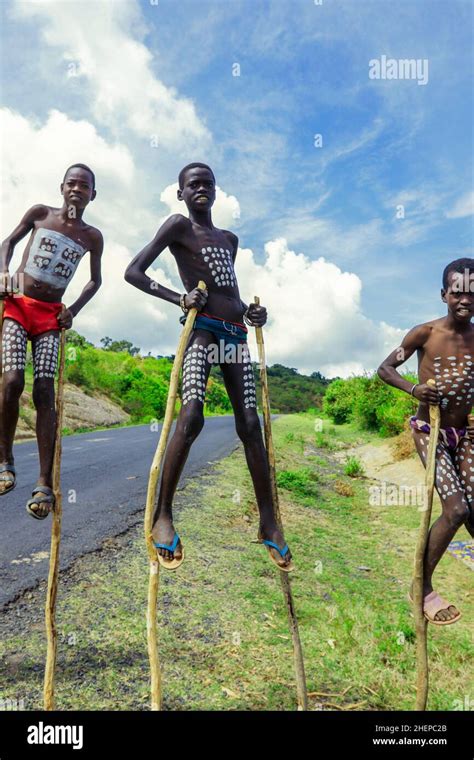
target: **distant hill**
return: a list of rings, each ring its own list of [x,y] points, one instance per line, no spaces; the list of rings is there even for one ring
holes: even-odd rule
[[[313,372],[310,376],[300,374],[296,369],[286,367],[280,364],[275,364],[267,369],[271,405],[273,410],[285,413],[304,411],[310,408],[321,408],[322,398],[330,381],[318,372]],[[259,379],[257,385],[259,386]]]
[[[330,381],[317,372],[307,375],[300,374],[297,369],[284,366],[280,364],[275,364],[267,368],[270,400],[272,412],[289,413],[305,411],[311,408],[320,408],[325,390]],[[259,407],[261,404],[261,391],[258,365],[254,363],[254,372],[257,388],[257,396]],[[220,370],[216,369],[212,372],[221,378]]]

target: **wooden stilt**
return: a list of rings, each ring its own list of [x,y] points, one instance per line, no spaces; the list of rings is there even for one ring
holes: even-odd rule
[[[60,337],[58,385],[56,403],[56,427],[53,469],[53,489],[55,501],[52,513],[52,525],[49,572],[45,612],[45,621],[47,641],[47,650],[44,680],[44,710],[54,710],[54,696],[57,649],[57,635],[55,615],[58,584],[62,513],[61,474],[62,432],[64,401],[65,330],[61,328]]]
[[[415,551],[413,585],[412,589],[417,646],[416,655],[417,659],[416,710],[425,711],[427,704],[429,685],[429,668],[427,646],[427,630],[428,624],[423,612],[423,566],[431,518],[436,472],[436,452],[440,428],[440,408],[436,405],[430,405],[430,423],[431,427],[425,474],[425,494],[426,500],[422,511],[417,543]],[[436,389],[436,382],[431,379],[427,383]]]
[[[160,711],[162,702],[161,677],[158,652],[157,613],[157,603],[159,583],[159,564],[152,536],[153,520],[157,489],[162,462],[172,424],[178,387],[179,376],[183,362],[185,350],[196,318],[197,309],[190,309],[183,329],[180,338],[172,369],[166,408],[160,437],[150,470],[144,522],[145,537],[149,559],[149,575],[147,617],[147,639],[151,678],[151,711]],[[198,285],[198,289],[205,290],[207,285],[201,280]]]
[[[271,415],[263,333],[262,327],[255,327],[258,348],[262,394],[262,404],[264,423],[264,434],[268,460],[273,501],[276,519],[279,528],[283,531],[279,503],[276,475],[275,457],[271,426]],[[303,654],[295,608],[292,596],[289,574],[280,569],[280,578],[293,644],[295,674],[296,678],[298,709],[306,711],[308,706],[306,679],[305,674]],[[255,304],[259,305],[260,301],[257,295],[254,300]]]

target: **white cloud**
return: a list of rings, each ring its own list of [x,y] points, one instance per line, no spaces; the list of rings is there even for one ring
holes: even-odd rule
[[[446,218],[460,218],[469,216],[474,215],[474,191],[471,191],[464,194],[455,204],[451,210],[446,213]]]
[[[86,210],[85,218],[99,228],[106,238],[117,238],[122,243],[136,244],[137,237],[143,239],[143,230],[153,229],[156,217],[147,208],[145,190],[141,189],[138,172],[128,147],[118,142],[108,142],[98,134],[94,126],[86,120],[74,120],[57,110],[51,111],[44,123],[31,121],[10,109],[0,109],[0,128],[5,148],[2,152],[3,177],[1,201],[2,213],[1,223],[4,236],[15,227],[27,209],[38,202],[54,206],[62,206],[62,199],[59,188],[65,170],[69,165],[78,161],[89,165],[96,174],[97,198]],[[127,218],[133,218],[133,224],[127,224]]]
[[[88,94],[96,122],[108,126],[114,133],[123,125],[141,138],[148,139],[155,135],[159,144],[169,149],[203,149],[210,141],[210,133],[198,115],[192,100],[180,96],[174,88],[166,87],[152,72],[152,56],[145,45],[136,38],[143,30],[139,6],[134,0],[116,0],[112,2],[87,2],[43,0],[24,2],[17,1],[13,9],[17,17],[38,19],[43,22],[39,27],[40,34],[49,46],[60,49],[64,65],[65,87],[73,64],[81,78],[91,86]]]
[[[312,260],[307,256],[289,249],[287,241],[281,238],[265,244],[265,262],[261,265],[256,263],[251,249],[240,250],[237,257],[236,268],[243,301],[253,300],[253,295],[259,295],[269,314],[269,320],[265,330],[268,363],[283,363],[307,372],[318,370],[329,376],[346,375],[352,372],[375,368],[400,341],[403,332],[384,323],[373,322],[362,314],[360,305],[362,284],[357,275],[343,271],[323,258]]]
[[[100,201],[101,186],[120,187],[123,195],[132,186],[136,172],[132,156],[127,147],[118,143],[108,144],[97,132],[94,126],[85,120],[74,121],[65,114],[53,109],[43,124],[31,121],[10,109],[0,109],[0,128],[4,143],[9,149],[2,152],[4,179],[2,186],[2,226],[4,230],[14,227],[28,207],[39,202],[62,205],[59,187],[66,167],[77,161],[88,164],[95,171],[100,197],[88,208],[92,215]],[[106,210],[112,224],[114,220],[113,205],[111,201]],[[121,201],[116,197],[115,206]]]

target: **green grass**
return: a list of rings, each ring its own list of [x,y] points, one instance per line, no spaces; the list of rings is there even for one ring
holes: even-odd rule
[[[302,469],[293,471],[291,470],[283,470],[277,473],[277,483],[278,487],[297,494],[301,496],[310,496],[316,493],[315,483],[319,478],[318,474],[307,467]]]
[[[365,481],[347,478],[326,447],[317,447],[313,418],[304,414],[281,417],[274,423],[274,438],[280,483],[280,500],[286,535],[296,563],[292,586],[305,656],[308,690],[332,695],[310,697],[311,709],[345,708],[402,710],[414,708],[415,648],[413,620],[406,595],[419,519],[416,509],[408,507],[371,508]],[[159,633],[165,710],[292,710],[296,708],[291,643],[277,571],[262,547],[250,542],[256,538],[258,524],[254,495],[241,449],[178,492],[176,523],[186,549],[186,560],[177,573],[160,573]],[[59,645],[56,692],[58,709],[148,710],[149,693],[145,619],[148,567],[141,526],[105,544],[102,550],[79,560],[72,570],[62,575],[58,601]],[[461,607],[464,619],[454,626],[429,629],[431,684],[429,709],[449,710],[472,693],[473,660],[472,623],[474,609],[471,570],[450,556],[444,557],[435,576],[441,593]],[[25,699],[25,710],[40,705],[45,646],[42,619],[45,584],[10,609],[0,647],[0,699]],[[355,442],[354,428],[339,425],[329,434],[336,448]],[[334,491],[335,480],[350,483],[353,496],[342,496]]]

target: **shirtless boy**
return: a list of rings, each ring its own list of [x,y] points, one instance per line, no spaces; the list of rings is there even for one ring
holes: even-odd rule
[[[429,404],[440,404],[441,429],[437,451],[436,488],[441,500],[442,512],[430,529],[424,563],[424,586],[423,593],[425,618],[437,625],[453,624],[462,616],[455,606],[444,600],[433,590],[432,579],[434,570],[460,526],[464,524],[470,534],[474,538],[474,426],[468,424],[468,417],[472,408],[474,396],[474,327],[472,320],[474,313],[474,259],[465,258],[454,261],[444,269],[441,296],[447,307],[447,316],[415,327],[407,334],[399,348],[395,349],[379,367],[378,374],[385,382],[414,396],[420,403],[417,413],[410,421],[417,451],[425,467],[430,433],[429,416]],[[418,371],[419,383],[414,386],[398,373],[397,368],[409,359],[416,350],[418,355]],[[431,377],[436,381],[436,390],[426,384]]]
[[[60,328],[70,329],[73,319],[101,286],[101,260],[103,241],[100,231],[84,222],[82,218],[86,205],[96,197],[94,173],[84,164],[75,164],[67,170],[60,188],[63,199],[63,206],[57,209],[39,203],[28,210],[18,225],[4,241],[0,250],[0,298],[4,299],[4,318],[2,336],[2,386],[0,398],[0,495],[4,495],[15,489],[16,479],[13,452],[13,443],[19,412],[19,400],[24,387],[27,340],[31,339],[34,371],[33,398],[37,413],[36,429],[41,473],[27,505],[27,512],[36,519],[45,519],[53,507],[52,474],[56,422],[54,380],[57,365]],[[81,259],[88,250],[90,254],[90,279],[77,300],[66,309],[62,303],[62,297]],[[8,269],[15,247],[29,233],[31,233],[19,267],[11,278]]]
[[[202,429],[204,422],[203,411],[206,384],[213,363],[219,363],[233,408],[237,432],[243,443],[260,513],[259,540],[266,545],[272,560],[285,571],[292,570],[291,553],[275,521],[267,459],[257,412],[253,371],[246,341],[247,331],[244,321],[249,325],[263,326],[267,318],[266,308],[252,304],[248,306],[241,301],[234,268],[239,239],[231,232],[216,228],[212,221],[211,210],[216,194],[215,177],[209,166],[198,162],[184,167],[179,176],[178,200],[184,201],[189,213],[189,218],[177,213],[166,220],[150,243],[135,257],[126,270],[125,279],[144,292],[175,304],[185,313],[195,306],[198,310],[195,327],[185,352],[182,389],[182,404],[174,434],[169,443],[164,462],[161,486],[154,518],[153,537],[160,564],[169,569],[176,569],[183,560],[183,547],[173,525],[172,502],[177,485],[192,444]],[[175,258],[186,293],[179,294],[151,280],[145,272],[167,246]],[[233,361],[223,361],[223,352],[234,346]],[[206,283],[207,291],[201,291],[195,287],[200,279]]]

